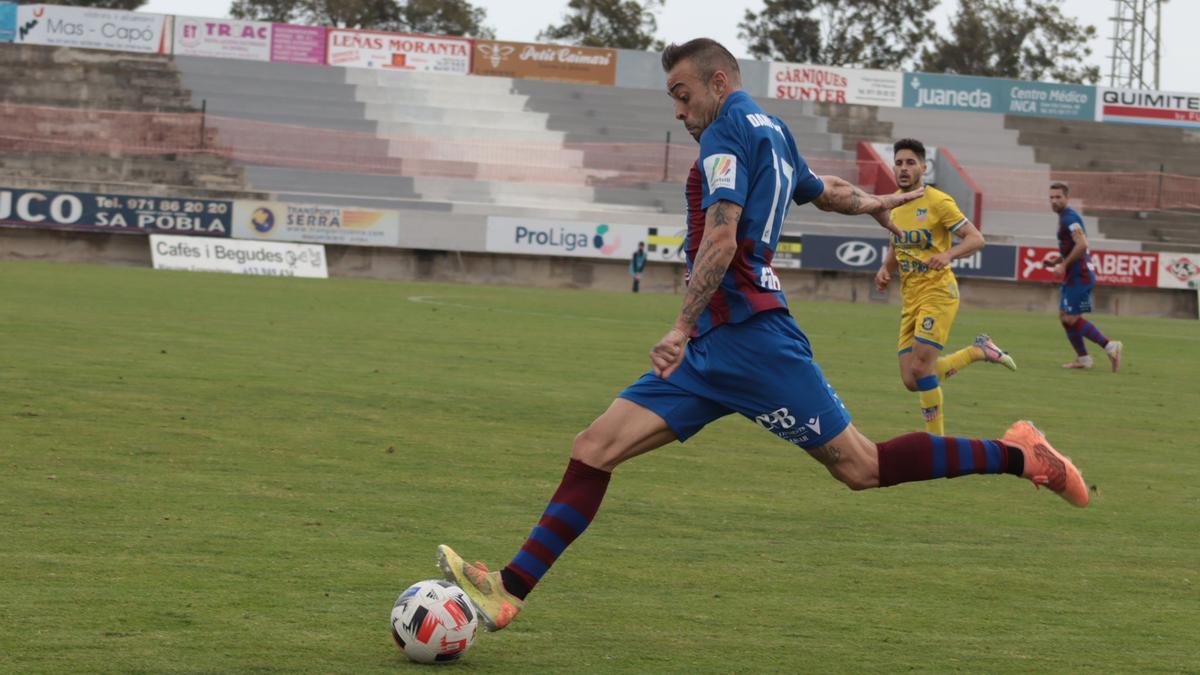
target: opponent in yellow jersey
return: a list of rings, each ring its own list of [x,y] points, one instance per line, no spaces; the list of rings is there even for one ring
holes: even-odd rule
[[[901,277],[902,310],[898,346],[902,381],[909,390],[917,392],[928,432],[944,436],[943,397],[940,382],[973,362],[983,360],[1004,365],[1014,371],[1016,367],[1011,357],[996,346],[986,334],[977,335],[973,344],[947,356],[941,356],[958,309],[959,297],[957,280],[949,264],[955,259],[967,256],[983,248],[985,243],[979,231],[962,213],[951,196],[932,187],[926,187],[923,196],[893,210],[890,216],[901,233],[892,235],[888,254],[875,279],[877,289],[884,290],[898,271]],[[916,139],[902,139],[894,144],[895,156],[894,173],[901,192],[907,192],[923,187],[926,167],[924,145]]]

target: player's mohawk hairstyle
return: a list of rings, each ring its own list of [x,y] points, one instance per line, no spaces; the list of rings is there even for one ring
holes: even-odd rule
[[[662,54],[662,65],[665,72],[670,72],[680,61],[690,60],[696,65],[699,75],[704,82],[708,82],[717,70],[723,70],[734,84],[741,84],[740,68],[736,59],[720,42],[707,38],[697,38],[681,44],[673,43],[666,47]]]
[[[1051,189],[1057,189],[1062,191],[1063,195],[1069,195],[1070,189],[1068,184],[1060,181],[1055,181],[1050,186]]]

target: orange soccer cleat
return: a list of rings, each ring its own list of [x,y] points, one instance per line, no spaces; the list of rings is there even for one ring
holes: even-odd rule
[[[474,564],[466,563],[450,546],[440,545],[437,550],[438,563],[446,578],[461,587],[477,610],[487,631],[497,631],[507,626],[523,607],[524,601],[509,593],[504,587],[499,570],[493,573],[481,561]]]
[[[1089,492],[1083,477],[1068,457],[1064,456],[1051,446],[1043,433],[1034,426],[1032,422],[1022,420],[1013,424],[1005,433],[1001,440],[1006,444],[1019,448],[1024,454],[1024,469],[1022,477],[1029,479],[1037,486],[1045,486],[1075,506],[1086,507],[1089,502]]]

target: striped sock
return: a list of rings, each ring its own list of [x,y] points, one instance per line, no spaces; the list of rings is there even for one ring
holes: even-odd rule
[[[1093,324],[1089,321],[1081,317],[1075,324],[1075,329],[1084,337],[1094,342],[1103,348],[1106,347],[1109,341],[1103,333]]]
[[[1010,452],[1009,446],[998,440],[985,440],[940,436],[919,432],[914,432],[877,444],[880,487],[887,487],[902,483],[954,477],[970,474],[991,474],[1008,473],[1020,476],[1024,468],[1024,456],[1020,451]]]
[[[1082,335],[1079,330],[1078,321],[1072,324],[1062,323],[1067,337],[1078,356],[1085,356],[1088,354],[1087,349],[1084,343]]]
[[[512,561],[500,572],[506,590],[523,600],[568,546],[584,532],[595,516],[602,501],[611,476],[610,472],[595,468],[575,459],[571,459],[562,480],[537,525]]]

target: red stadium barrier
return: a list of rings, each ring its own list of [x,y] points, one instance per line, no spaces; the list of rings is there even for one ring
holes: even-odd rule
[[[496,139],[380,137],[376,134],[314,128],[192,113],[161,113],[30,106],[0,103],[0,150],[121,155],[168,155],[203,153],[248,163],[332,171],[409,176],[451,177],[495,181],[602,186],[628,186],[658,182],[678,183],[685,180],[697,156],[695,145],[647,143],[546,143]],[[1008,210],[1045,210],[1047,202],[1048,179],[1069,182],[1072,198],[1091,208],[1118,210],[1200,209],[1200,177],[1147,173],[1084,172],[1041,172],[989,166],[967,166],[993,208]],[[811,156],[807,158],[815,173],[837,175],[854,183],[878,170],[869,159],[856,160]]]

